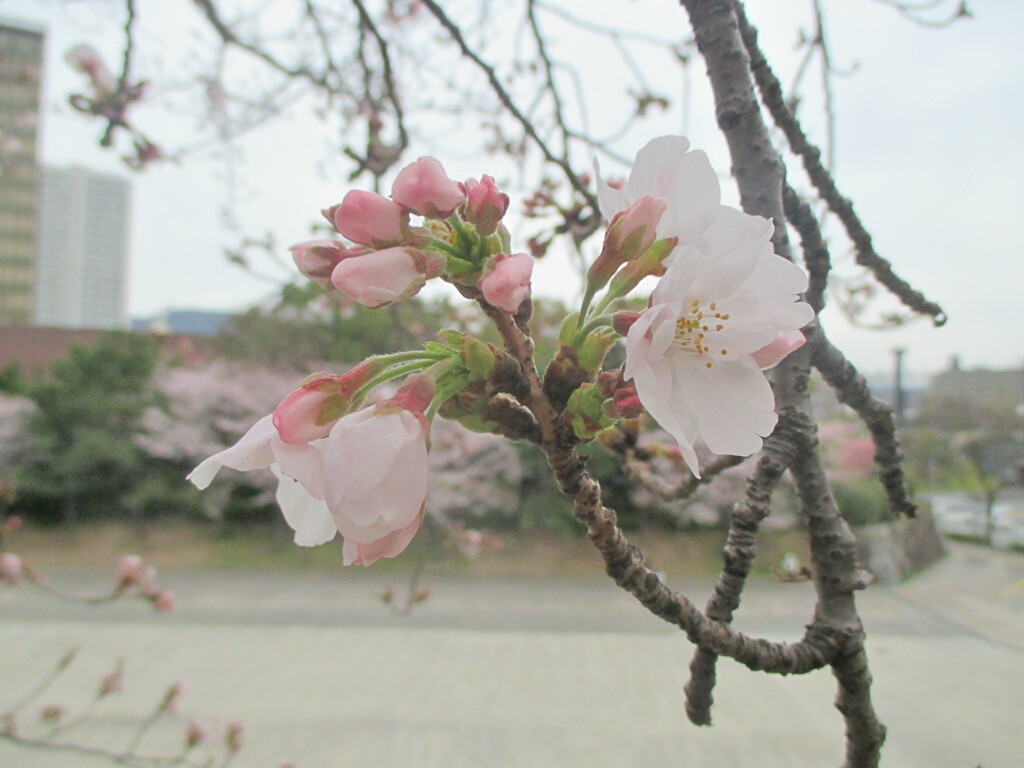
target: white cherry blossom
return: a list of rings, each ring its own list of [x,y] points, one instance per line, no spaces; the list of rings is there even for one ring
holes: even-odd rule
[[[808,279],[801,268],[773,253],[770,241],[771,223],[741,214],[737,216],[725,214],[740,227],[724,228],[705,241],[705,249],[690,245],[680,250],[652,294],[650,307],[628,329],[625,377],[634,379],[640,400],[648,411],[676,440],[691,471],[699,476],[694,445],[699,436],[715,454],[748,455],[756,452],[777,422],[772,391],[754,354],[776,342],[779,336],[800,329],[813,318],[813,309],[797,300]]]

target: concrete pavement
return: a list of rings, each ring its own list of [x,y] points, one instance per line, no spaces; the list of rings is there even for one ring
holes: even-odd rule
[[[79,740],[113,743],[130,739],[133,721],[177,678],[193,681],[183,705],[187,713],[245,720],[248,744],[231,767],[274,768],[289,760],[301,768],[506,768],[661,766],[818,768],[840,764],[843,724],[831,705],[835,686],[827,671],[792,679],[752,673],[729,661],[721,662],[713,728],[695,729],[684,718],[682,690],[692,646],[677,632],[649,616],[605,579],[426,578],[434,595],[406,618],[392,615],[374,598],[388,580],[369,570],[352,575],[168,572],[163,579],[178,595],[183,608],[173,616],[151,616],[138,604],[69,609],[21,590],[0,590],[0,710],[34,684],[71,645],[81,646],[80,657],[45,702],[58,699],[73,711],[83,707],[118,653],[127,661],[127,691],[101,705],[97,723],[70,734]],[[958,545],[949,559],[904,585],[871,589],[859,600],[867,627],[877,709],[890,730],[882,764],[902,768],[1019,768],[1024,765],[1024,557]],[[809,584],[752,583],[737,621],[745,630],[781,639],[798,637],[812,607]],[[109,764],[89,757],[27,749],[0,742],[0,768],[80,768]],[[175,751],[183,724],[168,717],[146,738],[146,753]],[[82,572],[64,575],[84,590],[96,576]],[[709,584],[683,584],[692,595],[704,596]]]

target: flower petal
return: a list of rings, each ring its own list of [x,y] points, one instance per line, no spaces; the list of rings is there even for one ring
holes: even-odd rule
[[[390,558],[395,557],[403,552],[417,533],[423,518],[422,513],[406,527],[393,532],[381,539],[371,542],[360,542],[346,538],[343,547],[343,560],[345,565],[357,565],[368,566],[382,557]]]
[[[688,369],[685,378],[694,406],[699,433],[713,453],[721,455],[747,456],[759,450],[763,443],[762,438],[770,434],[777,422],[777,416],[774,411],[774,395],[766,378],[752,358],[748,356],[737,360],[717,362],[710,368],[696,360],[684,362]]]
[[[222,467],[245,471],[269,467],[274,461],[274,455],[271,449],[271,437],[277,434],[272,421],[272,415],[267,415],[258,421],[232,446],[204,460],[186,477],[201,490],[207,488]]]
[[[679,172],[680,167],[690,147],[689,141],[684,136],[660,136],[649,141],[638,153],[625,188],[625,194],[631,202],[646,194],[651,194],[666,197],[664,193],[671,187]]]
[[[279,481],[276,497],[286,522],[293,529],[295,544],[302,546],[314,546],[328,542],[338,533],[332,517],[325,503],[309,494],[299,482],[283,473],[275,464],[271,468]]]

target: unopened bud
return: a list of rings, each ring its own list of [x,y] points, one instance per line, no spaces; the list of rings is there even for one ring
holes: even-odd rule
[[[426,218],[443,219],[447,218],[466,200],[465,187],[447,176],[441,163],[434,157],[425,156],[406,166],[400,171],[393,184],[391,197],[397,203]]]
[[[225,743],[229,752],[236,752],[240,750],[244,744],[244,736],[245,728],[243,723],[239,721],[232,721],[228,723],[225,738]]]
[[[590,267],[587,277],[587,286],[589,291],[593,292],[604,286],[621,266],[638,258],[654,243],[656,236],[656,228],[666,208],[667,204],[664,198],[649,195],[645,195],[624,210],[615,215],[609,225],[600,255]]]
[[[467,203],[464,216],[476,229],[479,234],[486,236],[495,233],[509,206],[509,196],[500,192],[493,178],[484,174],[479,182],[473,179],[466,181]]]

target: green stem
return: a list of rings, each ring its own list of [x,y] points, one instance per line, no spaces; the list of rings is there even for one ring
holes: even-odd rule
[[[573,338],[573,346],[575,346],[583,341],[589,334],[602,327],[612,327],[613,315],[599,315],[590,320],[577,331]]]
[[[426,248],[441,251],[457,258],[464,258],[464,254],[463,251],[446,241],[434,238],[427,243]]]
[[[467,258],[465,256],[473,253],[473,239],[467,231],[459,217],[453,214],[447,221],[454,231],[461,251],[456,254],[462,258]]]
[[[430,359],[416,361],[390,367],[375,376],[357,390],[352,399],[352,408],[358,407],[372,389],[379,385],[397,378],[429,368],[433,363],[437,362],[437,357]]]

